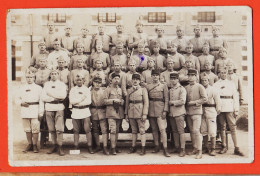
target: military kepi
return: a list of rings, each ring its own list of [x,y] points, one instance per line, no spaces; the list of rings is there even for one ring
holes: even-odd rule
[[[151,75],[160,75],[160,71],[161,70],[155,69],[151,71]]]
[[[170,78],[179,78],[179,76],[178,72],[175,72],[170,74]]]
[[[120,75],[116,73],[112,73],[111,77],[112,75],[112,79],[116,77],[119,77],[120,79]]]
[[[197,70],[193,69],[189,69],[188,71],[188,75],[197,75]]]
[[[132,75],[132,79],[136,79],[141,80],[141,78],[140,74],[135,73]]]

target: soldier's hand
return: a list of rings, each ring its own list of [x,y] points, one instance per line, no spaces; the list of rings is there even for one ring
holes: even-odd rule
[[[146,121],[147,117],[147,115],[142,115],[141,119],[144,123]]]
[[[43,116],[42,115],[38,115],[38,121],[41,122],[43,118]]]
[[[217,114],[218,116],[221,112],[221,110],[217,110]]]
[[[21,106],[25,107],[29,107],[29,104],[28,104],[24,102],[23,103],[22,101]]]

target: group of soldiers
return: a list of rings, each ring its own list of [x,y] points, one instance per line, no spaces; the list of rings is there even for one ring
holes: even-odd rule
[[[54,23],[49,21],[47,25],[49,32],[39,44],[39,53],[32,57],[30,65],[25,74],[27,83],[20,88],[16,101],[21,107],[21,115],[25,132],[29,144],[23,152],[31,151],[38,153],[37,143],[41,125],[45,118],[53,145],[48,152],[48,155],[57,151],[60,156],[65,155],[62,146],[65,119],[72,118],[74,137],[74,149],[79,150],[79,134],[84,129],[87,139],[88,151],[92,154],[101,150],[99,138],[100,129],[102,134],[103,152],[106,155],[118,153],[117,143],[119,131],[122,130],[122,120],[129,122],[132,135],[132,145],[127,153],[136,153],[137,134],[140,133],[141,141],[141,155],[145,155],[146,136],[145,121],[149,120],[150,127],[153,135],[154,145],[153,153],[158,153],[162,142],[164,156],[170,157],[167,147],[167,136],[166,129],[170,128],[174,144],[174,151],[179,153],[180,158],[185,156],[185,123],[189,127],[193,150],[189,154],[196,155],[196,159],[202,158],[202,153],[207,153],[212,156],[216,155],[216,142],[217,128],[219,129],[223,148],[218,153],[223,154],[227,152],[226,135],[227,123],[231,133],[235,148],[233,153],[241,156],[245,155],[238,148],[236,130],[236,120],[239,110],[239,105],[243,104],[243,98],[241,81],[236,72],[236,68],[233,60],[227,57],[227,42],[219,36],[219,27],[212,26],[213,37],[208,40],[200,36],[202,30],[198,24],[194,29],[194,38],[187,40],[184,36],[184,31],[181,26],[177,26],[176,31],[177,36],[174,40],[170,40],[165,37],[163,27],[158,25],[155,29],[157,37],[153,39],[148,39],[148,35],[144,33],[142,21],[138,20],[136,24],[137,32],[130,35],[124,34],[122,22],[116,24],[117,34],[106,35],[104,24],[100,23],[98,27],[98,34],[90,36],[86,25],[81,28],[82,35],[77,38],[71,36],[72,27],[66,24],[64,36],[58,37],[55,31]],[[110,135],[110,153],[108,149],[108,139]],[[92,147],[94,142],[96,146],[95,151]]]

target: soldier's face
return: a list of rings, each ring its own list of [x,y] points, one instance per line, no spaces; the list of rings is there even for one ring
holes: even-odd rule
[[[193,49],[193,47],[187,46],[186,48],[186,52],[190,54],[192,53]]]
[[[61,69],[62,68],[64,67],[64,63],[66,62],[62,61],[58,61],[58,65]]]
[[[122,32],[123,30],[123,26],[121,25],[117,25],[116,28],[118,32]]]
[[[177,46],[173,45],[172,45],[167,48],[171,51],[169,52],[173,52],[173,53],[177,51]]]
[[[159,77],[161,77],[157,74],[152,74],[151,76],[153,81],[156,81],[154,82],[159,81]]]
[[[170,77],[171,84],[176,85],[179,81],[179,79],[175,77],[171,78]]]
[[[203,47],[202,50],[204,54],[209,54],[209,48],[207,47]]]
[[[96,88],[100,88],[101,87],[101,83],[97,82],[93,82],[93,86]]]
[[[225,51],[220,50],[219,52],[219,56],[222,58],[226,58],[227,54]]]
[[[143,25],[142,24],[138,24],[137,23],[136,28],[138,32],[142,31],[143,27]]]
[[[80,69],[81,68],[84,66],[84,62],[81,60],[80,59],[77,63],[77,65]]]
[[[52,72],[50,75],[52,81],[56,81],[58,78],[58,73],[56,72]]]
[[[161,37],[163,35],[164,31],[163,29],[157,29],[157,31],[156,32],[159,37]]]
[[[145,48],[143,45],[138,45],[138,52],[143,53]]]
[[[185,63],[187,68],[191,68],[192,66],[192,62],[190,61],[186,61],[186,63]]]
[[[39,64],[41,68],[45,68],[47,63],[47,60],[41,60],[40,59]]]
[[[123,52],[123,46],[117,46],[116,49],[117,47],[117,52],[118,54],[122,54]]]
[[[112,79],[112,84],[117,85],[119,84],[120,79],[121,78],[117,76]]]
[[[188,78],[189,82],[196,82],[197,78],[195,74],[188,74]]]
[[[77,49],[78,53],[83,53],[84,49],[84,46],[77,46]]]
[[[26,80],[28,84],[32,84],[34,81],[34,76],[26,76]]]
[[[60,43],[58,42],[54,42],[53,46],[55,50],[59,50],[60,48]]]
[[[99,26],[98,29],[99,33],[104,33],[104,27],[103,26]]]
[[[209,83],[209,82],[208,78],[202,77],[201,80],[201,84],[205,87],[207,87]]]
[[[96,62],[96,67],[97,69],[101,69],[103,66],[102,62]]]
[[[232,63],[228,63],[227,66],[228,71],[229,70],[233,70],[234,68]]]
[[[54,29],[54,25],[53,24],[49,24],[48,27],[49,31],[53,31]]]
[[[212,69],[212,65],[210,64],[205,64],[205,69],[207,70],[211,70]]]
[[[134,86],[138,86],[140,84],[140,80],[135,78],[133,80],[132,78],[133,84]]]
[[[183,31],[181,30],[177,30],[176,33],[178,37],[184,36],[183,35]]]
[[[37,47],[39,47],[39,50],[44,51],[46,49],[46,45],[42,44],[41,44]]]
[[[99,52],[101,52],[103,48],[103,45],[100,43],[99,42],[96,46],[96,50]]]
[[[154,46],[153,49],[154,53],[159,53],[160,47],[158,46]]]
[[[66,34],[70,34],[72,30],[72,28],[65,28],[65,32]]]
[[[83,79],[82,78],[78,78],[76,81],[77,86],[81,87],[83,84]]]
[[[195,28],[194,31],[194,32],[196,36],[200,36],[200,34],[201,30],[199,28]]]
[[[220,78],[224,80],[227,78],[227,71],[221,71],[220,74]]]
[[[81,31],[83,35],[87,35],[88,33],[88,29],[84,28],[82,28]]]
[[[149,61],[148,63],[148,67],[151,68],[153,68],[155,65],[154,61]]]
[[[169,69],[173,69],[174,65],[174,63],[172,62],[168,62],[167,65],[168,70]]]
[[[219,32],[219,30],[218,29],[214,29],[213,28],[212,33],[214,36],[218,36]]]
[[[129,70],[133,72],[136,70],[136,65],[134,64],[130,64],[129,66]]]
[[[120,64],[114,64],[114,67],[115,71],[120,71],[121,69],[121,68]]]

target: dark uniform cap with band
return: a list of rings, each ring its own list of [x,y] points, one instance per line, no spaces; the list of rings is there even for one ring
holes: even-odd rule
[[[132,79],[136,79],[141,80],[141,75],[137,73],[135,73],[132,75]]]
[[[170,74],[170,78],[179,78],[179,76],[178,72],[175,72]]]
[[[94,77],[93,82],[102,83],[102,78],[98,77]]]
[[[188,71],[188,75],[197,75],[197,70],[193,69],[189,69]]]
[[[156,75],[154,74],[159,75],[160,75],[160,70],[158,69],[154,69],[151,71],[151,75]]]
[[[120,75],[116,73],[112,73],[111,78],[112,76],[112,79],[116,77],[119,77],[120,79]]]

